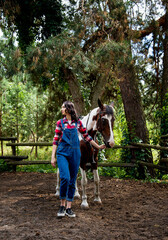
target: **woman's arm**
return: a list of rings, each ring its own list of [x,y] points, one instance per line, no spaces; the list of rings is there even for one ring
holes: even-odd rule
[[[53,144],[52,152],[51,161],[51,165],[54,167],[56,167],[56,155],[57,145],[55,145]]]
[[[107,147],[103,144],[101,145],[99,145],[93,140],[90,141],[90,142],[94,147],[98,149],[103,149]]]
[[[58,120],[56,124],[55,135],[53,141],[53,145],[58,145],[58,143],[60,140],[62,136],[62,129],[61,120]]]
[[[62,137],[62,131],[61,120],[58,120],[56,124],[55,135],[53,141],[52,155],[51,158],[51,165],[54,167],[56,167],[56,153],[57,147],[61,137]]]

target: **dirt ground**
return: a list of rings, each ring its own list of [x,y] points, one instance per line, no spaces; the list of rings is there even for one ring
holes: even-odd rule
[[[101,177],[100,192],[101,190],[102,205],[93,204],[94,187],[93,180],[89,180],[87,188],[88,200],[90,207],[87,211],[80,208],[81,199],[76,199],[73,204],[73,209],[77,215],[74,219],[66,217],[59,219],[57,217],[57,212],[59,205],[59,201],[55,196],[55,174],[33,173],[0,173],[0,239],[5,240],[34,240],[38,239],[51,240],[69,240],[73,239],[78,240],[88,240],[92,239],[101,240],[154,240],[168,240],[168,184],[159,183],[142,183],[141,181],[127,180],[119,180],[106,177]],[[81,189],[79,180],[79,191]]]

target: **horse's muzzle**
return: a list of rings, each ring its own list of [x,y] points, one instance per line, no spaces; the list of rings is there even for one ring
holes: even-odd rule
[[[110,142],[104,142],[104,143],[107,148],[111,148],[110,144],[108,143]]]
[[[104,142],[105,146],[108,148],[112,148],[114,146],[114,142],[111,143],[111,144],[108,142]]]

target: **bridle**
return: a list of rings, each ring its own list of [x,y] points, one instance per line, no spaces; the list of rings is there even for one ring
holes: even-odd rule
[[[98,131],[102,134],[102,132],[103,130],[101,125],[100,122],[102,118],[106,112],[101,110],[100,109],[99,114],[97,120],[97,122],[96,127]],[[107,141],[106,143],[104,139],[104,145],[105,143],[106,147],[110,147],[109,143]],[[113,117],[112,117],[113,119],[115,118]]]
[[[100,121],[102,117],[104,112],[103,111],[99,111],[99,114],[96,126],[99,132],[101,133],[102,129],[100,125],[99,127],[98,124]]]

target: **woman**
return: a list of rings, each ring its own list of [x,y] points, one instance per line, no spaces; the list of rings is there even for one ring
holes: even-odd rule
[[[56,155],[57,157],[57,163],[59,168],[61,181],[60,184],[60,206],[59,210],[57,214],[58,217],[62,217],[66,215],[70,217],[76,217],[75,213],[72,211],[71,207],[74,196],[75,190],[75,184],[77,176],[80,163],[80,159],[81,155],[80,150],[80,144],[78,136],[78,131],[82,134],[85,140],[90,142],[93,146],[99,149],[104,149],[106,145],[99,145],[90,137],[86,131],[86,128],[84,128],[80,119],[78,119],[75,108],[73,103],[69,101],[65,101],[62,106],[61,111],[64,117],[62,120],[57,121],[53,143],[53,147],[51,160],[51,164],[54,168],[56,165]]]

